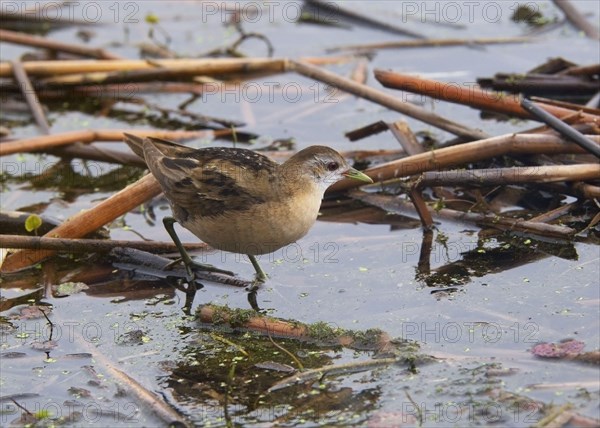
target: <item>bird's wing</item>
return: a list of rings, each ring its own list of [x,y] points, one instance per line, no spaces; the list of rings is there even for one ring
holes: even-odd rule
[[[160,184],[165,194],[174,207],[178,207],[187,213],[192,212],[205,216],[221,215],[225,212],[241,211],[249,209],[252,205],[263,203],[272,198],[269,179],[277,165],[266,157],[249,150],[214,148],[194,149],[167,141],[148,137],[143,144],[144,157],[149,168]]]

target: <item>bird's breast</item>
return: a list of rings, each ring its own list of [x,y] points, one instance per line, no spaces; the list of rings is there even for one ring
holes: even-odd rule
[[[257,255],[271,253],[282,247],[292,243],[306,235],[316,220],[320,207],[322,196],[321,192],[315,192],[307,189],[307,191],[298,193],[293,196],[250,206],[247,210],[226,211],[219,215],[210,217],[190,216],[185,221],[181,221],[182,225],[212,247],[222,250],[237,253]]]

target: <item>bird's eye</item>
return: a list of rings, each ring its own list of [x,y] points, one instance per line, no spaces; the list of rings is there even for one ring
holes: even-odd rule
[[[338,169],[339,168],[339,164],[337,162],[333,161],[327,164],[327,169],[330,171],[334,171]]]

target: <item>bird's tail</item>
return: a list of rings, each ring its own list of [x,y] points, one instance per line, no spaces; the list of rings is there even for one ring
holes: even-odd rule
[[[144,139],[140,137],[130,134],[124,132],[124,139],[125,143],[129,146],[134,153],[143,159],[145,158],[143,149],[143,145]]]

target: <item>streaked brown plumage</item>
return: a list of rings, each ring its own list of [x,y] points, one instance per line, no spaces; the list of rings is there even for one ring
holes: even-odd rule
[[[156,138],[140,138],[125,133],[127,143],[133,151],[145,160],[150,170],[160,184],[172,207],[174,219],[201,239],[213,247],[221,250],[249,255],[260,278],[264,276],[253,256],[272,252],[303,237],[314,223],[317,217],[324,192],[332,184],[346,177],[350,177],[369,182],[370,178],[349,166],[342,156],[333,149],[323,146],[311,146],[297,153],[281,165],[258,153],[245,149],[215,147],[196,149]]]

